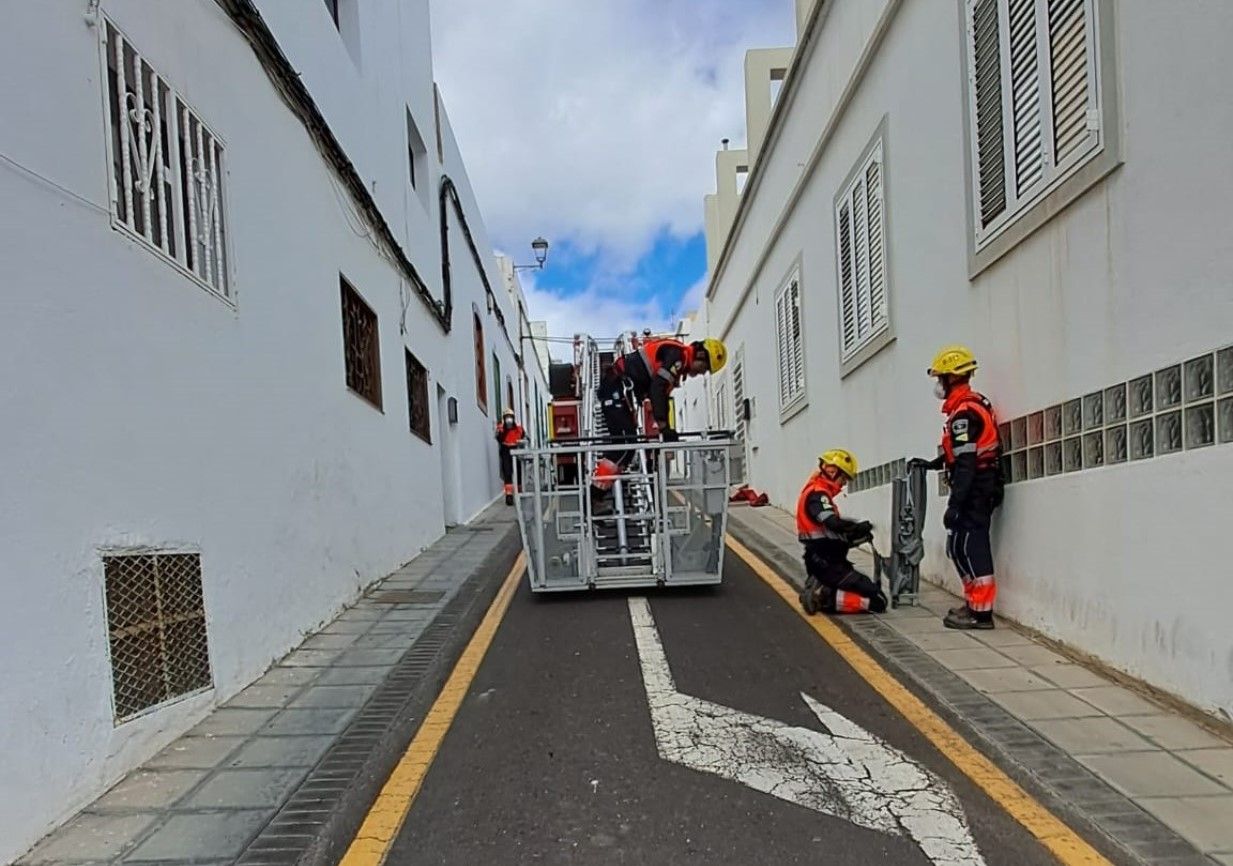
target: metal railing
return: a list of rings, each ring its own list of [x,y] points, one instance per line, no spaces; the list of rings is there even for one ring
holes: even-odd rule
[[[676,443],[653,441],[614,443],[603,437],[514,451],[518,472],[517,515],[528,560],[531,587],[535,591],[562,591],[594,588],[717,584],[721,582],[728,498],[738,446],[729,432],[689,436]],[[604,492],[593,484],[596,460],[613,450],[636,450],[637,458]],[[575,455],[581,468],[578,479],[565,484],[555,470],[560,456]]]

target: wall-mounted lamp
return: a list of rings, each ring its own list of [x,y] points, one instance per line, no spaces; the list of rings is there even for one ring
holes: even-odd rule
[[[536,238],[531,244],[536,261],[535,265],[514,265],[514,271],[525,270],[539,270],[544,268],[550,244],[548,241],[541,236]]]

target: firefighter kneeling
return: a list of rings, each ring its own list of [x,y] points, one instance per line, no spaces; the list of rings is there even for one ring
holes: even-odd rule
[[[847,450],[836,449],[825,452],[819,459],[819,471],[811,477],[802,490],[797,504],[797,526],[799,539],[803,543],[807,582],[799,597],[806,613],[813,614],[820,610],[830,613],[884,612],[889,602],[877,583],[855,569],[848,559],[849,549],[872,539],[872,525],[866,521],[857,522],[841,517],[834,499],[857,472],[857,459]]]

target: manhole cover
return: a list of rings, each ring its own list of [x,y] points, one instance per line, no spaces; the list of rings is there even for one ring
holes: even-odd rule
[[[433,604],[440,601],[444,596],[444,591],[410,590],[390,590],[377,593],[373,600],[378,603],[389,604]]]

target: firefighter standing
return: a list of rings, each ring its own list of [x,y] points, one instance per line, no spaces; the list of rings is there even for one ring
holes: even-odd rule
[[[514,412],[511,408],[506,408],[503,414],[501,423],[497,426],[495,438],[499,446],[500,467],[501,477],[504,484],[505,503],[512,506],[514,499],[514,478],[512,449],[522,442],[525,438],[525,432],[521,426],[516,423]]]
[[[677,340],[666,339],[646,339],[636,351],[618,357],[603,378],[597,393],[609,434],[616,442],[634,441],[637,433],[637,411],[649,396],[651,402],[652,414],[664,441],[676,441],[678,436],[669,423],[669,394],[687,376],[718,372],[726,365],[727,351],[721,340],[708,339],[687,344]],[[608,453],[607,457],[622,466],[630,459],[632,452],[617,450]]]
[[[811,477],[800,493],[797,508],[797,527],[799,540],[803,543],[807,582],[799,597],[806,613],[813,614],[820,610],[830,613],[884,612],[887,607],[887,598],[877,583],[854,568],[847,556],[851,548],[872,539],[872,525],[866,521],[856,522],[842,517],[835,502],[837,496],[858,471],[856,458],[844,449],[833,449],[820,455],[818,472]]]
[[[1001,505],[1004,481],[1000,463],[1001,445],[996,417],[988,399],[971,388],[970,380],[979,365],[969,348],[955,345],[940,349],[927,372],[937,380],[935,394],[942,402],[942,413],[946,417],[941,445],[942,453],[932,462],[917,458],[914,464],[946,472],[950,493],[943,523],[948,532],[947,555],[953,561],[964,586],[965,606],[951,609],[943,621],[946,627],[958,629],[992,629],[996,587],[990,537],[990,524],[993,511]]]

